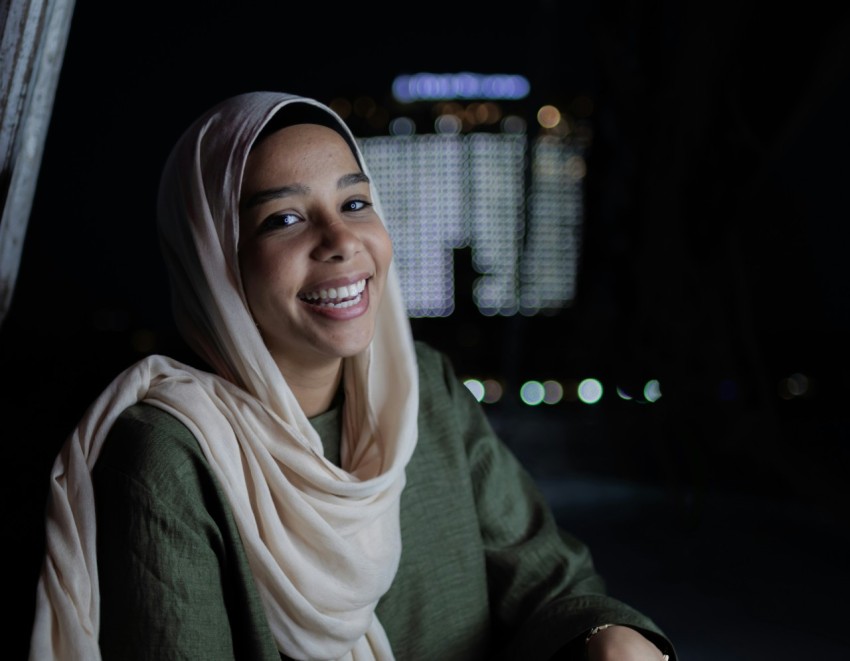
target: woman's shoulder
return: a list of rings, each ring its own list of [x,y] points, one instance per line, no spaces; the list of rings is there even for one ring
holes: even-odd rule
[[[420,377],[420,381],[426,381],[439,380],[449,384],[455,377],[454,367],[449,357],[446,353],[423,340],[415,340],[414,344]]]
[[[141,485],[166,489],[172,488],[171,481],[184,479],[190,474],[209,473],[209,466],[197,441],[191,431],[176,417],[164,410],[150,404],[140,402],[130,406],[121,413],[110,428],[101,451],[95,463],[94,472],[112,471],[130,476]]]
[[[440,417],[452,417],[449,412],[453,410],[454,416],[461,415],[466,416],[477,404],[463,383],[450,356],[445,352],[424,341],[415,340],[419,376],[420,412],[428,415],[438,412]]]

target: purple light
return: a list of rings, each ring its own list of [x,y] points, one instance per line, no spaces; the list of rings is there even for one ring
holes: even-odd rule
[[[392,83],[393,96],[400,102],[406,103],[422,100],[480,99],[495,100],[515,100],[524,98],[530,91],[529,81],[521,75],[509,74],[478,74],[464,72],[455,74],[444,74],[422,73],[398,76]]]

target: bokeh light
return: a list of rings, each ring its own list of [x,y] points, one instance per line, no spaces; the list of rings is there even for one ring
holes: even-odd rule
[[[469,378],[463,381],[464,386],[469,390],[478,402],[482,401],[485,395],[485,389],[484,385],[479,379]]]
[[[545,388],[541,382],[535,380],[531,380],[524,383],[520,389],[520,397],[523,402],[530,406],[536,406],[542,403],[545,397]]]
[[[483,402],[485,403],[492,404],[500,401],[504,393],[504,389],[501,383],[494,379],[485,379],[483,383],[484,387],[484,391]]]
[[[564,388],[558,381],[552,380],[547,380],[543,382],[544,394],[544,402],[550,405],[554,405],[560,402],[563,398]]]
[[[587,378],[579,382],[577,393],[580,400],[581,401],[586,404],[595,404],[599,402],[603,395],[603,387],[600,381],[594,378]]]
[[[643,394],[645,400],[650,403],[655,402],[662,397],[659,380],[653,379],[647,382],[644,387]]]
[[[809,377],[799,372],[795,372],[779,381],[778,388],[779,395],[782,399],[789,400],[797,398],[805,398],[811,396],[811,381]]]
[[[537,111],[537,122],[544,128],[550,129],[555,127],[560,123],[562,118],[559,110],[555,106],[549,105],[544,105]]]

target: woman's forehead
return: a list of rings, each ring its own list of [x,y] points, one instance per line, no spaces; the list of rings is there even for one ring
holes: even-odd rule
[[[313,124],[298,124],[281,128],[266,136],[247,157],[245,175],[271,167],[279,169],[284,168],[295,170],[303,170],[329,163],[343,164],[347,169],[360,170],[359,165],[353,153],[339,133],[324,126]]]
[[[321,188],[327,185],[338,185],[343,178],[362,173],[358,163],[346,143],[338,133],[326,127],[313,124],[298,124],[279,129],[271,134],[248,155],[243,174],[240,195],[240,208],[244,209],[247,202],[263,191],[265,196],[270,190],[308,191],[315,186]]]
[[[352,137],[346,126],[324,108],[304,102],[294,102],[281,107],[268,121],[255,139],[251,147],[251,152],[268,137],[283,128],[296,125],[307,124],[320,125],[335,131],[345,141],[355,158],[358,164],[361,164],[360,155]]]

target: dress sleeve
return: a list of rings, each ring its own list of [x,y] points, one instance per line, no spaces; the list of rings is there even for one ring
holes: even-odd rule
[[[230,509],[193,435],[171,415],[147,405],[138,405],[125,412],[114,425],[93,471],[98,532],[97,548],[101,603],[100,644],[104,659],[138,660],[181,659],[229,660],[234,659],[279,659]]]
[[[443,369],[455,410],[461,419],[472,473],[481,534],[485,549],[491,606],[496,628],[505,637],[500,643],[505,659],[584,659],[583,634],[595,625],[617,623],[635,628],[666,652],[675,658],[671,643],[650,618],[607,594],[603,579],[595,569],[590,551],[585,544],[559,527],[550,508],[530,475],[511,451],[497,436],[480,405],[456,376],[448,359],[444,357]]]

